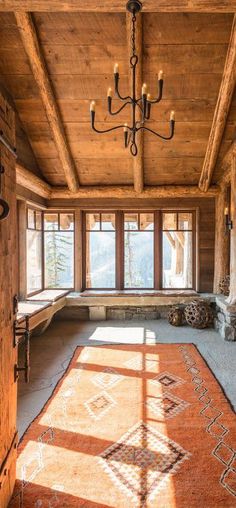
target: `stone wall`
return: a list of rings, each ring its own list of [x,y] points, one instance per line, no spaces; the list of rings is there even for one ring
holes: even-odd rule
[[[216,329],[225,340],[230,341],[236,341],[236,305],[232,306],[227,304],[227,298],[223,296],[216,296],[216,312],[214,324]]]
[[[150,320],[155,319],[166,318],[169,312],[170,306],[140,306],[142,307],[134,306],[128,306],[126,307],[115,307],[107,308],[106,316],[107,320]]]

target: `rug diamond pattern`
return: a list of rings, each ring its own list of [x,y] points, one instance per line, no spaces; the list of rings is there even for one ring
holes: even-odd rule
[[[126,433],[115,443],[104,451],[100,456],[100,461],[104,470],[108,473],[114,484],[120,488],[132,501],[136,503],[154,499],[156,494],[163,486],[169,476],[177,472],[182,462],[192,455],[178,444],[162,434],[150,425],[140,421]]]

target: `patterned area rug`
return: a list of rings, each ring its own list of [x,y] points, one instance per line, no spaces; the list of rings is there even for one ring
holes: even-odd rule
[[[216,380],[194,345],[160,345],[152,346],[107,346],[77,348],[67,371],[42,411],[26,432],[20,445],[17,469],[17,481],[10,507],[24,508],[85,507],[148,508],[204,508],[236,507],[236,422],[235,415]]]

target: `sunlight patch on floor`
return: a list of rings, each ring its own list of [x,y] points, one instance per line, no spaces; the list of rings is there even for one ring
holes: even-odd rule
[[[122,326],[118,327],[99,327],[99,325],[91,335],[90,334],[89,340],[95,340],[103,342],[116,342],[125,344],[130,343],[143,344],[145,341],[145,330],[143,326],[137,327],[126,327]]]

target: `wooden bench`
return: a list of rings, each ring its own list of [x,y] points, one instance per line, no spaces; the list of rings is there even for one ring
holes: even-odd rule
[[[22,324],[25,320],[25,316],[29,315],[29,325],[30,331],[34,331],[34,335],[40,335],[48,328],[55,313],[62,309],[66,304],[66,297],[70,291],[60,290],[45,290],[38,294],[30,297],[25,301],[20,301],[18,305],[17,322],[18,325]]]

